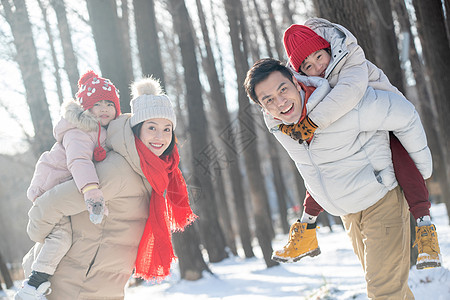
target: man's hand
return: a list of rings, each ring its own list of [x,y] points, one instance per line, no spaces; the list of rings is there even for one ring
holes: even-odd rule
[[[318,126],[307,116],[304,119],[296,124],[290,125],[280,124],[279,128],[283,133],[289,136],[293,139],[300,142],[301,143],[305,140],[309,140],[313,135]]]

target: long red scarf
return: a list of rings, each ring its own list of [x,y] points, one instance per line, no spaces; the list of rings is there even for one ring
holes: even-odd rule
[[[152,152],[136,137],[135,140],[136,148],[140,158],[140,166],[146,178],[153,189],[151,195],[149,209],[149,214],[139,246],[135,266],[135,277],[141,277],[147,280],[156,280],[158,283],[170,274],[170,264],[176,257],[174,253],[171,240],[172,231],[183,231],[185,227],[193,222],[197,217],[190,209],[187,188],[184,179],[178,167],[179,161],[179,156],[176,144],[173,149],[172,153],[163,157],[158,157]],[[166,190],[166,197],[163,196]]]

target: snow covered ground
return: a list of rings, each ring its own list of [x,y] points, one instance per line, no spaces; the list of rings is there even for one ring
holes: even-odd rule
[[[148,299],[185,300],[220,299],[232,300],[301,299],[320,299],[335,300],[353,299],[360,300],[367,299],[363,274],[359,263],[353,252],[349,241],[344,231],[338,225],[331,234],[326,228],[319,229],[318,238],[322,254],[314,258],[306,258],[297,263],[285,264],[267,269],[259,249],[255,247],[256,258],[250,259],[245,259],[233,257],[219,263],[210,264],[210,268],[214,275],[205,272],[203,279],[193,282],[180,280],[177,264],[173,265],[172,276],[160,284],[145,284],[138,287],[130,287],[126,289],[125,300],[143,300]],[[414,268],[410,271],[409,284],[417,300],[439,300],[450,299],[450,228],[444,204],[432,205],[431,214],[437,228],[444,267],[419,271]],[[277,237],[273,244],[275,249],[282,247],[288,237],[284,235]],[[12,299],[13,291],[8,289],[6,298],[0,295],[0,299]]]
[[[345,233],[340,227],[333,227],[334,232],[330,233],[327,229],[319,229],[318,238],[322,254],[314,258],[306,258],[297,263],[285,264],[267,269],[260,253],[255,251],[257,258],[250,259],[230,258],[222,262],[211,264],[210,268],[214,275],[204,274],[204,278],[195,282],[180,280],[177,266],[174,266],[171,278],[161,284],[149,284],[137,287],[131,287],[126,290],[125,300],[150,299],[155,300],[163,299],[184,300],[219,299],[234,300],[297,299],[322,299],[335,300],[354,299],[361,300],[367,297],[362,269],[352,249],[350,242]],[[438,300],[450,299],[450,274],[449,270],[450,254],[450,228],[444,204],[432,205],[431,214],[437,229],[443,261],[443,267],[439,268],[419,271],[414,268],[410,271],[409,284],[417,300],[426,300],[431,299]],[[275,249],[282,247],[288,236],[280,236],[272,243]]]

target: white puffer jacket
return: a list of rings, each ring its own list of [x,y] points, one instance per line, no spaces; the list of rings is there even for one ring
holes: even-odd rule
[[[387,77],[382,70],[366,59],[363,49],[357,44],[357,40],[353,34],[344,27],[340,25],[332,23],[327,20],[319,18],[313,18],[304,23],[330,43],[331,51],[331,59],[325,73],[325,77],[328,81],[333,90],[310,112],[309,117],[317,124],[319,128],[324,129],[356,106],[366,91],[367,86],[373,87],[374,89],[394,92],[402,95],[389,81]]]
[[[374,204],[388,192],[397,186],[391,158],[388,131],[393,131],[416,164],[419,170],[425,179],[430,178],[432,171],[432,165],[431,154],[427,144],[425,133],[417,113],[412,104],[399,94],[368,88],[356,107],[325,129],[317,129],[312,140],[309,145],[305,141],[301,144],[279,131],[278,126],[281,122],[264,112],[265,124],[287,151],[296,164],[305,182],[305,186],[312,196],[327,212],[338,216],[358,212],[367,208]],[[307,108],[308,112],[319,104],[330,91],[330,86],[326,80],[316,77],[302,77],[301,81],[307,85],[317,87],[307,102]]]

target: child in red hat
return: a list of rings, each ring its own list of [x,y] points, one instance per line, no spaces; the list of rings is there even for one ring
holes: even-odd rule
[[[311,140],[315,131],[324,129],[354,108],[366,92],[367,86],[371,86],[375,89],[389,91],[401,94],[389,81],[384,72],[366,59],[362,48],[358,45],[355,37],[344,27],[319,18],[309,19],[304,25],[293,24],[284,32],[284,45],[289,61],[289,67],[293,70],[297,80],[302,81],[303,75],[310,76],[317,76],[327,79],[333,89],[302,121],[292,125],[281,124],[279,130],[300,142]],[[391,132],[390,137],[392,158],[397,179],[403,191],[411,212],[417,221],[415,245],[418,244],[419,254],[416,266],[419,269],[437,267],[441,266],[440,253],[436,230],[430,219],[430,205],[428,191],[423,178],[413,161],[396,137]],[[290,262],[297,261],[305,256],[320,253],[319,248],[313,250],[293,245],[299,238],[293,238],[280,250],[274,251],[272,259],[282,262]],[[305,208],[301,219],[296,222],[315,224],[318,215],[323,209],[307,191],[304,203]]]
[[[33,202],[44,193],[60,183],[73,179],[79,191],[83,193],[86,205],[92,223],[101,224],[104,215],[108,215],[108,210],[105,204],[102,192],[99,188],[99,181],[93,161],[103,161],[106,156],[105,146],[106,130],[110,122],[120,115],[120,105],[118,92],[114,85],[107,79],[101,77],[91,70],[80,77],[78,84],[79,89],[76,95],[77,100],[71,100],[65,103],[62,108],[62,117],[54,129],[54,135],[56,142],[50,151],[44,152],[38,160],[30,186],[27,191],[27,197]],[[40,248],[40,252],[32,266],[32,273],[15,296],[15,299],[44,299],[50,285],[48,279],[54,272],[60,261],[72,244],[72,231],[69,217],[65,216],[46,238]]]

